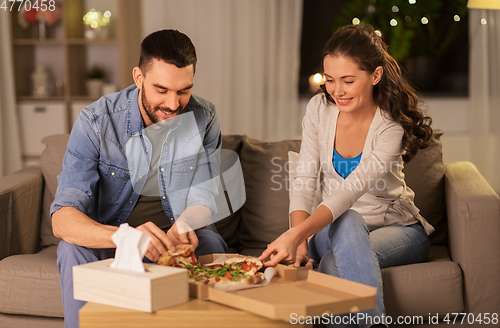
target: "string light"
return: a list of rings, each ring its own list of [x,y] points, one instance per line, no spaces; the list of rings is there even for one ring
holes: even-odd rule
[[[392,8],[392,12],[397,13],[395,12],[399,12],[399,8],[397,6],[393,6]]]
[[[455,22],[459,22],[460,20],[460,16],[458,15],[454,15],[454,20]]]
[[[87,12],[83,18],[85,24],[90,26],[91,28],[95,29],[99,27],[99,26],[103,27],[108,25],[110,21],[111,13],[109,10],[101,14],[101,12],[97,11],[93,8]]]
[[[382,35],[382,34],[380,30],[375,30],[375,32],[380,38]]]
[[[394,27],[395,25],[396,27],[398,23],[396,19],[391,19],[390,24],[390,25]]]
[[[407,15],[405,17],[405,21],[407,22],[411,22],[412,18],[411,20],[411,16]]]
[[[425,25],[429,23],[429,22],[428,18],[424,17],[422,17],[421,22],[424,26]]]
[[[481,24],[484,25],[488,24],[487,23],[487,20],[484,18],[481,19]]]
[[[416,0],[409,0],[409,3],[412,4],[416,4]]]
[[[360,19],[355,17],[354,19],[353,17],[352,24],[355,25],[359,25],[361,21],[360,20]]]

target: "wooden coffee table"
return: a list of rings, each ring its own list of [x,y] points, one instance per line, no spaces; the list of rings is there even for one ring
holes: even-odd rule
[[[305,327],[305,325],[293,324],[278,320],[273,320],[222,305],[209,301],[204,301],[192,298],[189,302],[153,313],[149,313],[133,310],[89,302],[84,305],[79,312],[81,328],[112,328],[137,327],[146,328],[173,327],[192,328],[201,327],[214,328],[229,327],[245,328],[290,327]]]

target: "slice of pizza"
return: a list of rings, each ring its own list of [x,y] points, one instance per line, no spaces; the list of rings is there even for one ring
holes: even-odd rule
[[[237,266],[240,271],[248,275],[254,275],[263,267],[263,263],[255,257],[247,256],[234,256],[225,261],[224,265],[229,265],[233,267]]]
[[[159,260],[158,259],[158,264],[166,266],[189,267],[197,265],[197,260],[195,255],[193,246],[188,244],[181,244],[176,246],[175,251],[172,252],[168,251],[162,254]]]
[[[265,279],[264,273],[260,272],[258,272],[254,274],[243,274],[245,273],[234,274],[234,272],[228,272],[226,275],[218,280],[217,281],[218,284],[229,284],[250,285],[257,284],[261,282]]]

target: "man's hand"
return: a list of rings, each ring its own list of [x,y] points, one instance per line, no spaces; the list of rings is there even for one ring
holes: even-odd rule
[[[152,222],[147,222],[137,227],[137,229],[141,231],[150,237],[151,237],[151,240],[146,251],[145,256],[153,262],[157,262],[162,254],[168,250],[175,251],[175,243],[171,240],[167,234]]]
[[[188,224],[181,220],[177,220],[167,232],[168,237],[175,245],[182,244],[191,244],[195,250],[199,242],[195,232]]]

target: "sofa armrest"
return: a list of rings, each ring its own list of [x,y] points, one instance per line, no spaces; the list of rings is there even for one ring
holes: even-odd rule
[[[43,178],[42,171],[40,166],[32,166],[0,178],[0,260],[8,256],[16,254],[29,254],[37,252],[40,248],[40,224],[42,203],[43,185]]]
[[[500,198],[473,164],[469,162],[458,162],[445,165],[445,189],[450,253],[452,260],[459,263],[463,272],[465,310],[477,315],[481,313],[500,313]]]

